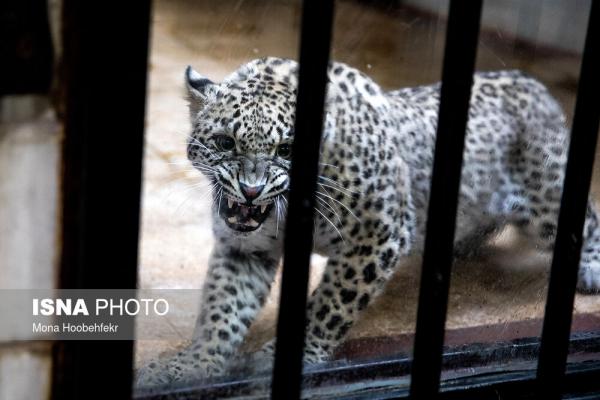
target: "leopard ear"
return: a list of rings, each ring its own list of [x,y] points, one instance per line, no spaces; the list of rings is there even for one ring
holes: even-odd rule
[[[198,73],[191,66],[187,66],[185,73],[185,80],[188,94],[188,98],[191,118],[194,119],[198,112],[202,110],[206,104],[213,96],[215,94],[216,84]]]

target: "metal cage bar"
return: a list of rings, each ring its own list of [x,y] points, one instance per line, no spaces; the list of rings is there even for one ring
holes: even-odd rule
[[[65,45],[66,72],[69,78],[66,102],[64,241],[61,276],[62,287],[134,287],[136,278],[139,205],[148,32],[150,6],[147,1],[131,6],[119,5],[119,14],[107,13],[112,7],[90,8],[73,1],[65,1],[66,40]],[[410,394],[412,398],[429,398],[439,391],[444,332],[464,140],[481,13],[482,0],[476,0],[465,6],[464,2],[451,0],[443,68],[441,97],[425,246]],[[297,140],[294,144],[288,217],[284,245],[285,253],[272,390],[272,398],[291,399],[300,397],[303,345],[310,255],[312,248],[314,192],[316,185],[333,15],[333,0],[315,1],[306,0],[303,7],[298,96],[295,128]],[[600,119],[600,111],[594,102],[600,83],[594,72],[600,69],[596,56],[600,5],[593,1],[581,72],[542,338],[537,380],[547,398],[559,397],[564,377],[575,288],[585,213]],[[126,399],[131,395],[132,347],[131,342],[71,342],[60,345],[55,359],[54,398],[81,398],[89,396],[89,387],[95,387],[94,396]],[[108,106],[114,111],[111,120],[93,119],[93,111]],[[113,252],[105,252],[105,232],[110,232]],[[121,193],[118,198],[107,196],[105,183]],[[119,145],[116,149],[108,138],[119,132]],[[97,378],[110,379],[111,385],[97,386]],[[107,20],[111,20],[111,30],[101,29]],[[106,45],[110,45],[110,57],[95,56],[107,52]],[[111,163],[101,163],[107,153],[111,155]],[[113,122],[117,120],[120,127],[115,133]]]
[[[299,84],[297,97],[294,140],[290,181],[289,208],[285,231],[284,257],[280,304],[277,327],[276,347],[272,386],[272,399],[292,399],[300,397],[301,376],[305,331],[306,310],[310,257],[312,251],[314,222],[314,195],[316,188],[320,144],[322,129],[333,16],[334,0],[304,0],[303,7],[300,48]]]
[[[54,57],[48,15],[48,2],[43,0],[10,0],[1,2],[0,9],[1,30],[0,39],[0,88],[0,96],[8,95],[37,93],[48,94],[51,85]]]
[[[111,1],[100,3],[65,0],[63,4],[64,75],[65,79],[64,117],[65,135],[63,146],[63,215],[60,287],[72,289],[132,289],[136,288],[140,200],[150,9],[150,1],[122,2]],[[133,372],[133,341],[66,341],[57,343],[54,358],[52,399],[82,399],[86,398],[125,399],[131,397]]]
[[[450,3],[442,75],[442,81],[434,161],[425,240],[415,339],[410,392],[413,398],[430,398],[438,393],[440,381],[442,355],[451,266],[453,259],[453,247],[464,144],[470,96],[475,63],[482,5],[482,0],[468,2],[452,0]]]
[[[538,381],[538,389],[545,399],[560,398],[568,350],[575,292],[582,246],[582,239],[593,166],[600,123],[600,107],[598,103],[598,93],[600,93],[600,78],[597,74],[600,70],[600,4],[598,0],[592,2],[581,67],[567,163],[550,278],[542,335],[537,375]]]

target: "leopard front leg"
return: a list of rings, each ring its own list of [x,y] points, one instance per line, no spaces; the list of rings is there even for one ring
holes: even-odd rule
[[[347,251],[329,258],[321,283],[311,296],[309,300],[305,343],[304,364],[312,364],[327,361],[336,347],[343,341],[347,332],[368,304],[381,293],[385,283],[392,274],[400,257],[407,254],[409,249],[408,237],[393,234],[385,240],[381,239],[375,241],[376,245],[367,244],[351,246]],[[245,371],[251,373],[264,372],[272,368],[275,344],[274,340],[267,343],[259,352],[248,357]]]
[[[147,387],[193,381],[212,376],[221,375],[226,369],[228,363],[241,343],[251,323],[262,306],[269,292],[277,266],[278,259],[265,252],[253,252],[243,253],[238,250],[221,245],[216,247],[211,256],[208,273],[204,284],[201,308],[191,345],[170,359],[154,361],[138,371],[136,383],[139,387]]]
[[[311,297],[308,307],[309,311],[305,345],[304,362],[309,364],[322,362],[329,359],[333,351],[343,340],[347,332],[370,302],[380,294],[385,284],[391,275],[402,251],[399,241],[391,241],[376,248],[365,246],[358,247],[339,257],[330,258],[320,286],[315,291]]]
[[[389,169],[394,172],[384,181],[381,177],[376,186],[382,189],[374,195],[355,198],[355,204],[349,204],[356,210],[361,210],[360,221],[357,216],[352,223],[347,222],[341,232],[345,240],[341,246],[330,253],[326,268],[320,284],[311,296],[308,307],[309,311],[305,343],[304,362],[311,364],[328,360],[336,347],[343,341],[348,331],[371,301],[381,293],[387,280],[391,277],[399,261],[410,253],[415,239],[416,215],[412,200],[408,168],[403,164],[398,164]],[[348,215],[343,214],[348,222]]]

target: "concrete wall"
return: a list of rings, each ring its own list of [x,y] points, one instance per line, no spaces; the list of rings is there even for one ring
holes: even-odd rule
[[[499,35],[511,35],[523,40],[548,47],[580,53],[583,46],[591,0],[494,0],[484,2],[482,21],[485,29],[498,32]],[[446,16],[448,7],[448,0],[407,0],[402,3],[426,11]]]
[[[47,97],[26,95],[0,98],[0,289],[52,288],[55,284],[58,244],[58,204],[60,153],[60,128],[53,114]],[[50,395],[51,369],[51,344],[31,342],[0,343],[0,400],[27,400],[48,399]]]

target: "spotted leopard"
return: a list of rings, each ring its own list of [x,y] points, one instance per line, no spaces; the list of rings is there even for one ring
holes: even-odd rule
[[[316,205],[315,251],[329,257],[319,287],[310,295],[304,361],[311,364],[327,360],[364,309],[381,292],[391,274],[401,266],[408,255],[422,251],[440,93],[440,84],[403,89],[387,92],[365,74],[342,63],[330,63]],[[204,285],[202,307],[190,347],[169,360],[154,362],[140,371],[138,380],[143,386],[188,381],[225,373],[269,292],[281,256],[294,128],[298,64],[292,60],[265,58],[249,62],[220,83],[214,83],[188,67],[186,74],[192,129],[187,149],[189,161],[215,185],[212,218],[215,243]],[[568,136],[563,111],[542,84],[518,71],[478,72],[474,78],[465,146],[455,245],[457,252],[485,240],[510,223],[540,249],[552,250],[561,195]],[[597,212],[589,201],[578,285],[580,291],[600,291],[600,231]],[[272,341],[251,357],[256,370],[270,368],[274,345]]]

